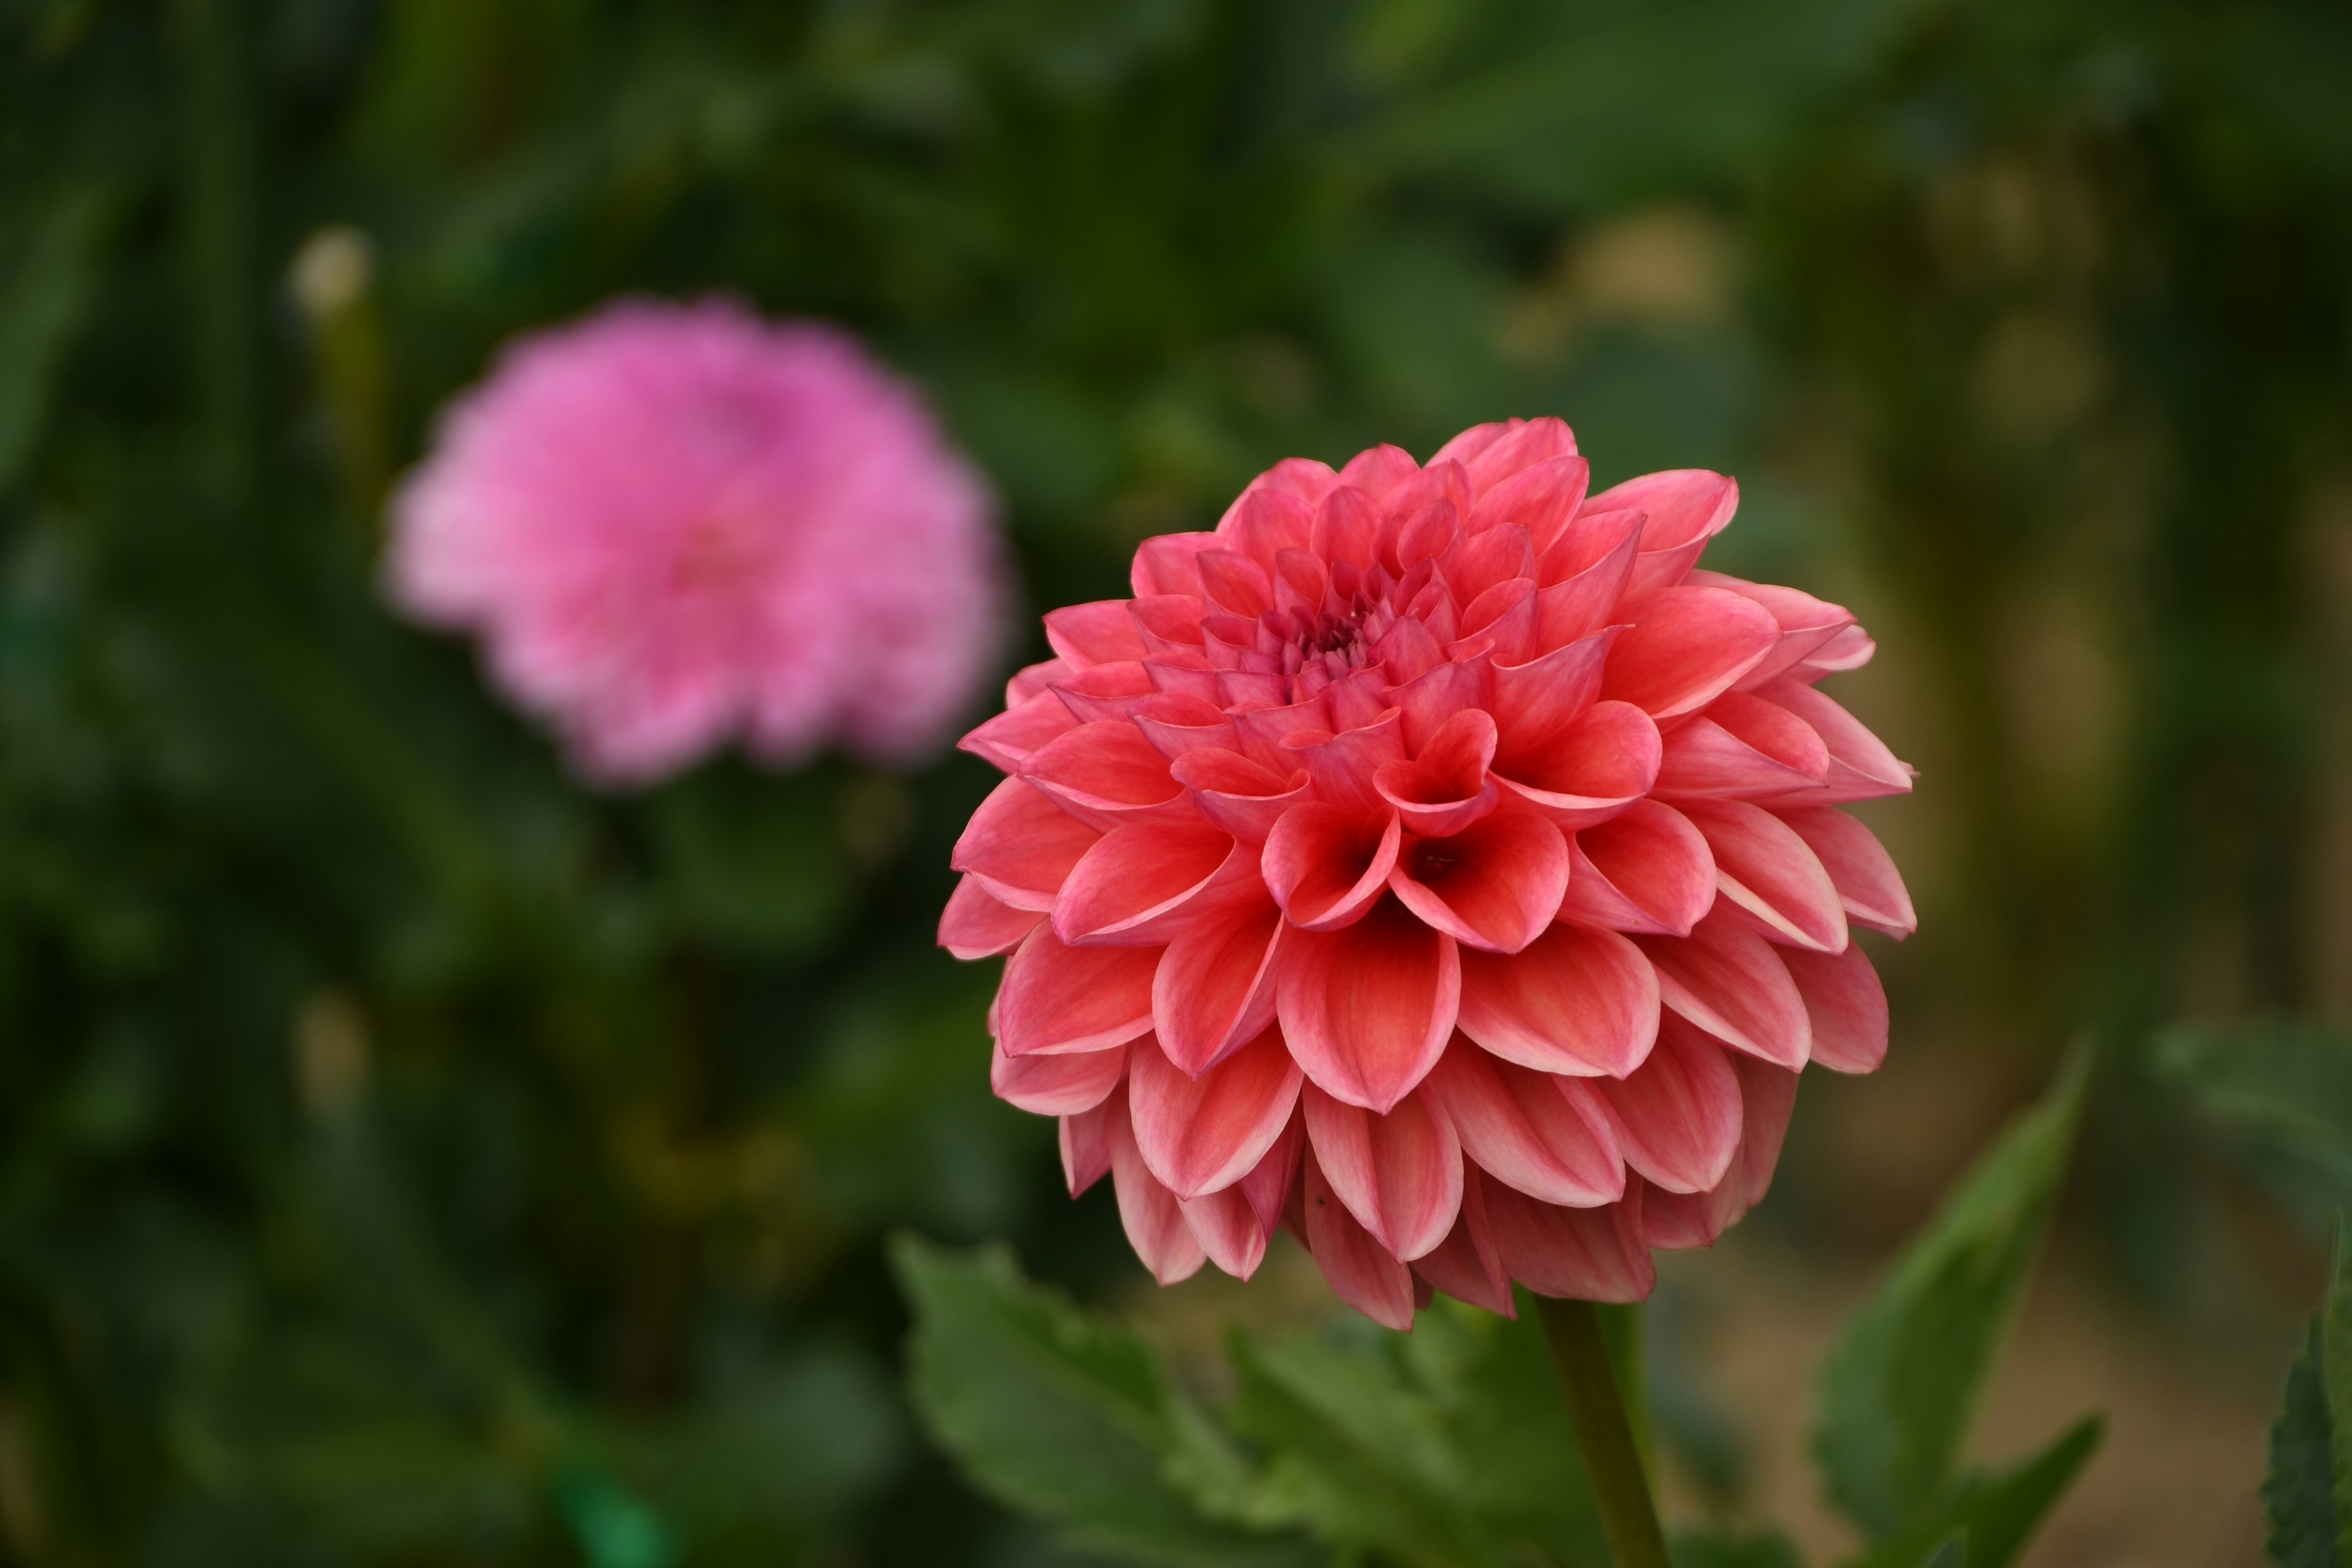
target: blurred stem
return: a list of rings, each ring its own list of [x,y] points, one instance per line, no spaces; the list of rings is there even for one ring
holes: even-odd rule
[[[1669,1568],[1669,1563],[1644,1468],[1612,1366],[1598,1309],[1590,1301],[1538,1297],[1538,1309],[1553,1364],[1568,1405],[1616,1568]]]

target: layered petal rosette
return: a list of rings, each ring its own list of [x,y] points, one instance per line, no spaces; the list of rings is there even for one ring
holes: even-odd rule
[[[1045,617],[1055,657],[1013,679],[1005,709],[962,742],[1007,773],[962,834],[940,941],[961,958],[1009,955],[991,1018],[998,1095],[1056,1118],[1072,1193],[1110,1175],[1131,1243],[1163,1284],[1213,1262],[1246,1278],[1287,1224],[1341,1297],[1380,1322],[1404,1329],[1433,1289],[1507,1313],[1513,1279],[1546,1295],[1633,1301],[1653,1288],[1652,1249],[1710,1244],[1769,1184],[1803,1068],[1868,1072],[1885,1051],[1887,1004],[1853,928],[1907,934],[1913,907],[1888,854],[1840,804],[1908,791],[1913,772],[1816,685],[1874,651],[1852,614],[1802,593],[1698,571],[1699,553],[1735,512],[1734,481],[1705,470],[1654,473],[1592,496],[1569,427],[1546,418],[1474,427],[1421,466],[1393,446],[1364,452],[1341,469],[1292,458],[1256,479],[1213,531],[1148,539],[1134,558],[1132,598],[1067,606]]]
[[[418,621],[476,633],[498,686],[559,730],[579,772],[605,784],[641,784],[678,770],[731,740],[780,766],[836,742],[879,762],[905,762],[945,739],[999,648],[1005,588],[991,500],[975,469],[948,444],[922,399],[845,333],[816,322],[769,322],[731,303],[620,300],[572,325],[526,336],[509,347],[493,374],[444,414],[433,452],[404,485],[392,508],[386,577],[394,603]]]

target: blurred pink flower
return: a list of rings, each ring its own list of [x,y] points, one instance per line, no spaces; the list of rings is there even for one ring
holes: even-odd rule
[[[770,324],[730,302],[626,301],[510,346],[489,378],[446,412],[436,447],[394,501],[389,566],[393,597],[416,619],[477,632],[497,683],[561,731],[582,771],[608,784],[646,781],[676,770],[734,737],[768,762],[792,763],[837,739],[876,760],[899,761],[923,751],[961,711],[998,649],[1004,583],[986,489],[969,464],[948,446],[919,396],[838,330],[808,322]]]
[[[1339,470],[1293,458],[1255,479],[1213,531],[1148,539],[1134,558],[1133,598],[1070,606],[1045,616],[1055,658],[1013,678],[1006,709],[962,742],[1008,773],[961,837],[940,940],[961,957],[1011,953],[991,1016],[997,1094],[1060,1122],[1073,1194],[1110,1173],[1131,1244],[1162,1283],[1213,1262],[1246,1278],[1282,1223],[1302,1237],[1338,1294],[1380,1322],[1404,1329],[1433,1288],[1507,1313],[1514,1279],[1544,1295],[1630,1301],[1653,1289],[1652,1248],[1707,1245],[1766,1191],[1804,1066],[1868,1072],[1886,1049],[1886,999],[1850,926],[1910,932],[1912,903],[1885,850],[1837,804],[1909,791],[1913,772],[1815,684],[1867,660],[1875,647],[1848,612],[1804,594],[1694,570],[1738,501],[1731,479],[1697,469],[1647,475],[1591,497],[1568,426],[1554,419],[1474,427],[1423,465],[1385,446]]]

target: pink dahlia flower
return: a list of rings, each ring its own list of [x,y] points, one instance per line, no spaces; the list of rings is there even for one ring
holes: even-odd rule
[[[1886,1047],[1885,997],[1850,927],[1910,932],[1913,907],[1888,855],[1838,804],[1909,790],[1913,773],[1815,683],[1867,660],[1874,646],[1848,612],[1803,594],[1693,569],[1736,508],[1735,483],[1704,470],[1652,474],[1593,496],[1566,426],[1553,419],[1474,427],[1421,466],[1392,446],[1364,452],[1340,470],[1292,458],[1256,479],[1213,531],[1149,539],[1133,563],[1134,598],[1071,606],[1045,617],[1055,657],[1013,679],[1006,710],[962,742],[1008,773],[961,836],[941,942],[961,957],[1011,954],[992,1013],[995,1091],[1019,1107],[1056,1117],[1073,1194],[1109,1173],[1130,1241],[1162,1283],[1211,1260],[1246,1278],[1286,1222],[1346,1301],[1400,1329],[1433,1289],[1508,1313],[1514,1279],[1544,1295],[1632,1301],[1653,1289],[1652,1248],[1707,1245],[1763,1194],[1805,1065],[1867,1072]]]
[[[420,620],[478,632],[496,679],[519,704],[551,720],[586,773],[616,784],[660,776],[739,735],[761,758],[790,763],[837,738],[877,760],[900,760],[932,743],[963,707],[998,646],[1003,582],[988,495],[971,468],[947,446],[919,396],[838,331],[813,323],[768,324],[733,304],[629,301],[512,346],[489,379],[446,413],[436,449],[394,502],[389,578],[395,601]]]

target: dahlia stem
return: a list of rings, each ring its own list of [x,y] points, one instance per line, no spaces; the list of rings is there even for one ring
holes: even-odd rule
[[[1669,1562],[1647,1478],[1612,1368],[1598,1310],[1591,1301],[1538,1297],[1536,1301],[1552,1362],[1566,1400],[1616,1568],[1669,1568]]]

